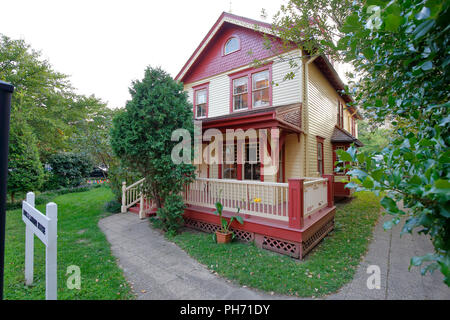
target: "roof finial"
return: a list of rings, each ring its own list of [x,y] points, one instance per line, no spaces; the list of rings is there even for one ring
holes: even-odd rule
[[[230,0],[229,3],[229,13],[232,13],[232,1]]]

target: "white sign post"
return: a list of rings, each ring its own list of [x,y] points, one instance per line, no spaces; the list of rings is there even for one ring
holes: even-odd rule
[[[27,193],[26,201],[23,201],[22,212],[22,218],[26,225],[25,262],[25,274],[26,284],[30,286],[33,282],[34,254],[34,234],[46,245],[46,300],[57,300],[57,205],[52,202],[47,204],[46,209],[46,216],[35,208],[35,196],[33,192]]]

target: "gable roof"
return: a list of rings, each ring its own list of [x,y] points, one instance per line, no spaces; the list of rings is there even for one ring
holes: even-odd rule
[[[229,13],[225,12],[222,13],[188,60],[184,65],[175,78],[174,80],[183,81],[185,77],[205,50],[210,42],[218,32],[222,29],[223,25],[227,23],[275,36],[272,30],[272,24]],[[340,77],[326,56],[322,55],[315,60],[314,62],[340,96],[343,98],[346,103],[353,102],[352,96],[350,96],[341,92],[346,88]],[[357,118],[362,119],[361,115],[355,107],[349,107]]]
[[[175,80],[182,81],[183,78],[197,59],[203,52],[206,47],[211,40],[217,33],[220,30],[224,23],[229,23],[247,28],[254,30],[255,29],[255,25],[259,27],[259,31],[269,34],[272,34],[272,26],[271,24],[248,18],[240,16],[225,12],[223,12],[204,38],[191,56],[182,68],[175,78]]]
[[[359,140],[344,129],[340,128],[336,126],[334,129],[331,139],[332,144],[333,143],[346,143],[350,144],[354,142],[357,147],[361,147],[365,145]]]

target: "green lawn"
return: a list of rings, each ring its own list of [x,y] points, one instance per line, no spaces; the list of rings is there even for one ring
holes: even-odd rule
[[[353,200],[337,205],[335,228],[303,261],[297,260],[261,249],[253,245],[236,242],[226,245],[219,245],[213,242],[211,234],[192,232],[184,232],[171,239],[198,261],[225,278],[231,279],[240,284],[270,292],[306,297],[317,297],[335,292],[352,279],[362,256],[366,252],[373,229],[380,214],[379,199],[370,193],[358,193]]]
[[[58,205],[58,299],[133,299],[130,288],[110,251],[110,246],[105,237],[98,226],[99,219],[107,215],[104,210],[105,202],[112,199],[112,191],[107,187],[100,187],[86,192],[74,193],[58,196],[52,200]],[[5,261],[5,299],[45,299],[45,247],[36,236],[35,238],[34,273],[34,286],[27,287],[24,283],[24,254],[25,226],[21,218],[21,210],[7,211]],[[79,265],[81,272],[81,289],[68,289],[66,285],[68,277],[66,270],[69,265]],[[38,205],[38,209],[45,213],[45,205]]]

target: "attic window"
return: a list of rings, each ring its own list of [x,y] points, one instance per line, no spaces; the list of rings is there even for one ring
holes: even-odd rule
[[[236,37],[232,37],[225,43],[224,50],[224,55],[226,55],[239,50],[240,49],[239,45],[239,41]]]

